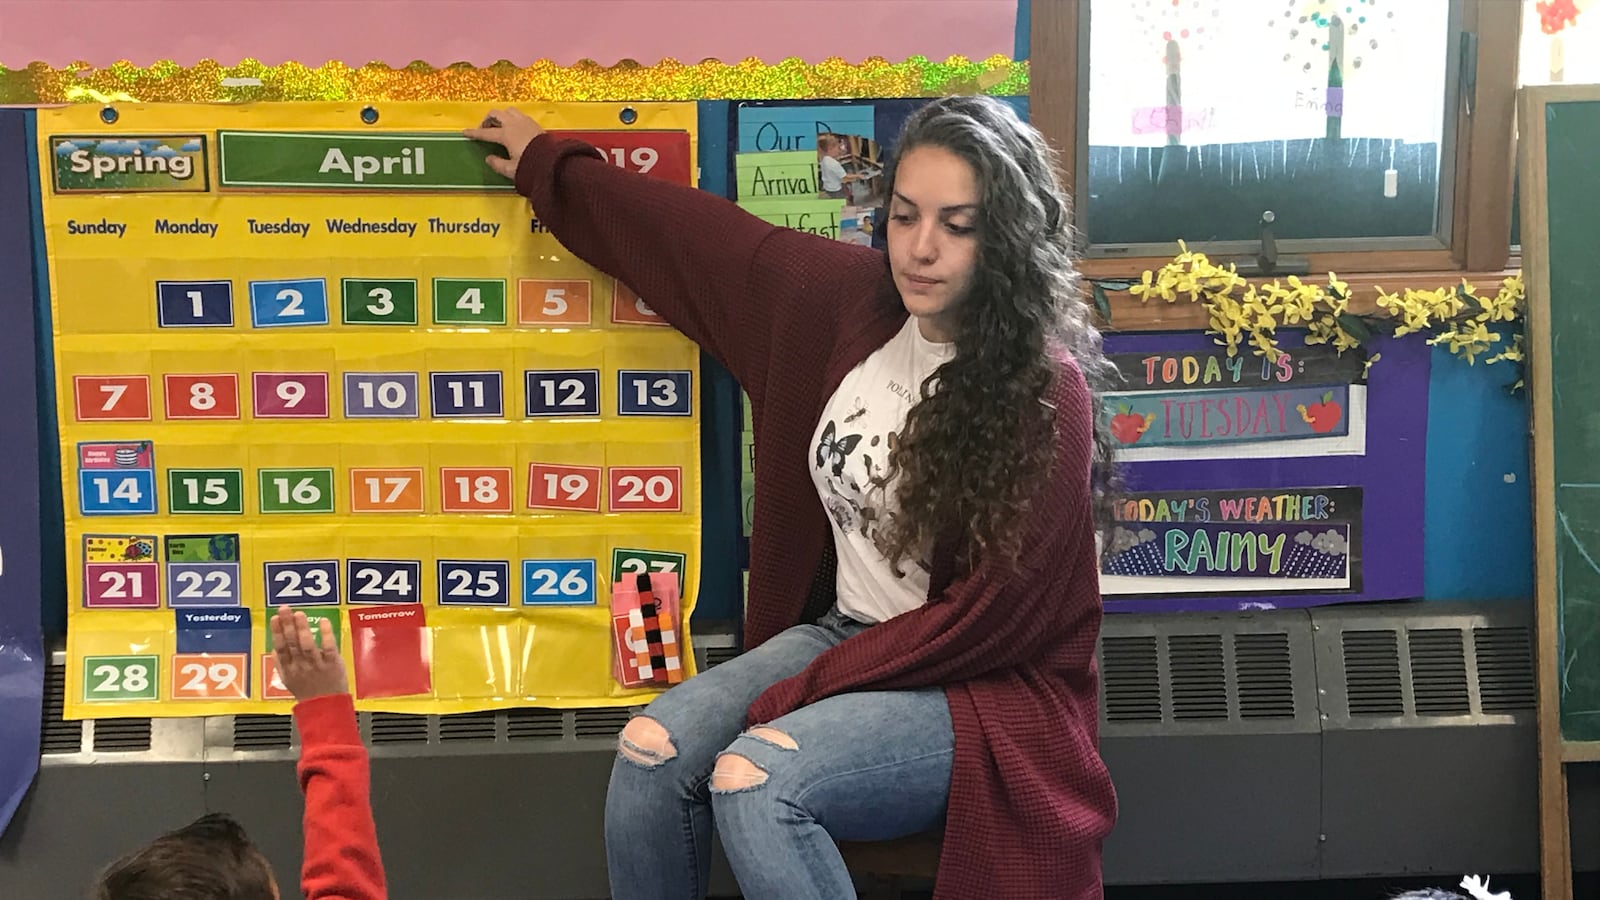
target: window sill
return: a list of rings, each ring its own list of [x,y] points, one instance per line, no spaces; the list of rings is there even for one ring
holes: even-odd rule
[[[1459,263],[1447,249],[1423,250],[1351,251],[1304,254],[1311,273],[1325,276],[1330,270],[1345,278],[1346,273],[1386,274],[1391,272],[1405,274],[1446,272],[1459,268]],[[1144,270],[1157,268],[1171,261],[1172,256],[1119,258],[1102,256],[1085,256],[1077,262],[1081,273],[1090,278],[1139,278]],[[1224,264],[1240,255],[1209,251],[1202,243],[1189,249],[1207,253],[1213,262]],[[1300,256],[1298,252],[1283,250],[1284,254]],[[1173,244],[1171,251],[1175,256],[1179,249]]]
[[[1447,270],[1428,272],[1339,274],[1351,290],[1350,312],[1369,316],[1381,312],[1376,305],[1377,286],[1391,292],[1407,289],[1431,290],[1448,285],[1457,285],[1463,279],[1482,290],[1497,284],[1503,279],[1519,273],[1518,268],[1497,271],[1465,272]],[[1111,312],[1111,322],[1100,321],[1099,326],[1108,331],[1126,332],[1145,331],[1204,331],[1209,323],[1206,311],[1199,303],[1181,299],[1169,303],[1161,300],[1143,301],[1127,292],[1107,290]],[[1304,276],[1308,280],[1326,281],[1326,272],[1319,276]],[[1269,283],[1273,278],[1252,278],[1252,283]]]

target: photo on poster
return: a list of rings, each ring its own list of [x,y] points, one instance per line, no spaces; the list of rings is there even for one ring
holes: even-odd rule
[[[1134,493],[1119,498],[1108,545],[1101,559],[1101,591],[1108,597],[1165,596],[1202,593],[1212,595],[1360,592],[1361,586],[1362,488],[1344,486],[1203,491],[1169,491]]]
[[[885,154],[876,137],[875,109],[871,104],[788,106],[743,105],[738,106],[736,182],[740,204],[761,203],[763,209],[750,211],[773,223],[870,247],[883,202]],[[831,234],[810,223],[795,227],[791,222],[811,223],[818,219],[819,203],[802,204],[803,199],[821,201],[833,221]],[[780,200],[794,204],[797,209],[786,213]]]
[[[880,148],[871,138],[860,135],[825,132],[817,135],[817,146],[820,198],[845,200],[848,207],[864,208],[884,205],[883,186],[884,165]]]

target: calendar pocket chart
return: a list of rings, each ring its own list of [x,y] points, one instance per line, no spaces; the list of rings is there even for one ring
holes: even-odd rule
[[[482,118],[477,105],[296,103],[266,106],[138,104],[41,110],[38,147],[49,270],[69,582],[67,718],[174,717],[285,711],[293,700],[276,672],[268,623],[280,605],[331,625],[361,710],[449,713],[530,705],[569,707],[643,704],[661,685],[620,678],[613,660],[636,650],[614,625],[613,585],[646,573],[679,580],[682,665],[693,673],[687,625],[698,585],[701,527],[699,351],[630,289],[566,251],[458,129]],[[530,110],[549,128],[593,143],[612,164],[691,187],[696,180],[694,104],[569,103]],[[98,169],[92,186],[62,181],[66,159],[83,153],[120,160]]]

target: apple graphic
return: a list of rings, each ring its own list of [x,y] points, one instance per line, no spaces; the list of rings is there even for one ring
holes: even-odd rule
[[[1137,442],[1153,422],[1155,414],[1142,415],[1132,412],[1127,405],[1123,404],[1118,406],[1118,414],[1113,417],[1109,427],[1114,438],[1120,443],[1129,444]]]
[[[1342,416],[1342,406],[1332,399],[1334,394],[1330,391],[1323,394],[1320,402],[1311,404],[1309,408],[1302,404],[1296,407],[1302,418],[1311,428],[1314,433],[1323,434],[1331,432],[1338,424]]]

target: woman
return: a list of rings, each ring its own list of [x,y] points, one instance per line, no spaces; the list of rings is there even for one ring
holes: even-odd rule
[[[1099,898],[1100,842],[1115,820],[1115,794],[1097,752],[1097,677],[1093,655],[1101,619],[1095,531],[1110,455],[1094,390],[1109,372],[1071,270],[1068,207],[1043,139],[999,101],[954,97],[929,104],[906,123],[889,183],[888,255],[767,225],[718,197],[619,171],[588,145],[550,136],[519,112],[499,111],[468,136],[505,146],[510,159],[491,157],[567,249],[635,288],[657,312],[729,368],[750,396],[759,453],[744,654],[668,691],[624,728],[606,802],[606,843],[614,898],[704,898],[713,820],[745,896],[770,900],[855,896],[835,841],[883,840],[945,826],[936,898]]]

